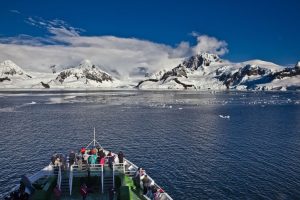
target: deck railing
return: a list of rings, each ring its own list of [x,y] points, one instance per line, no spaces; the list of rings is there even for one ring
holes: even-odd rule
[[[77,177],[86,176],[88,172],[88,170],[91,176],[96,175],[101,176],[101,191],[104,192],[104,176],[103,171],[104,173],[104,168],[102,167],[108,167],[107,163],[103,166],[99,164],[85,164],[78,166],[80,165],[72,165],[70,168],[70,177],[69,181],[70,187],[70,196],[72,193],[72,184],[73,176]],[[124,163],[113,163],[112,168],[112,178],[116,175],[123,174],[133,177],[137,170],[138,170],[138,166],[137,166],[128,160],[124,158]],[[174,200],[166,193],[164,192],[159,195],[161,195],[161,199],[170,200]],[[159,185],[157,185],[153,179],[147,174],[148,177],[151,183],[153,183],[155,187],[159,190],[162,189]],[[143,197],[150,200],[151,198],[149,196],[145,195]],[[114,177],[113,179],[113,186],[115,186]]]
[[[49,165],[43,168],[43,169],[32,175],[28,177],[31,183],[32,183],[43,177],[52,175],[53,173],[53,165]]]
[[[70,166],[69,179],[69,189],[70,197],[72,195],[72,191],[73,179],[73,166]]]
[[[61,189],[61,183],[62,177],[61,166],[58,166],[58,173],[57,177],[58,175],[57,180],[57,186],[58,184],[60,191]]]
[[[124,159],[125,161],[126,168],[124,165],[124,169],[128,168],[126,169],[128,170],[124,170],[124,173],[130,176],[134,176],[134,175],[138,169],[138,166],[137,166],[128,160],[126,159]],[[161,193],[160,196],[161,194],[161,199],[170,200],[174,200],[166,193]],[[153,179],[147,174],[148,178],[149,178],[150,182],[154,183],[154,185],[158,190],[163,189],[158,185],[157,185]],[[148,200],[148,199],[151,200],[149,199],[151,198],[146,195],[143,196]]]
[[[102,193],[104,189],[103,184],[104,179],[103,178],[103,166],[99,164],[84,164],[80,165],[74,164],[70,166],[69,181],[70,196],[72,195],[72,191],[73,179],[74,175],[76,177],[85,177],[89,174],[88,173],[92,176],[101,176],[101,183],[102,187],[101,189]]]

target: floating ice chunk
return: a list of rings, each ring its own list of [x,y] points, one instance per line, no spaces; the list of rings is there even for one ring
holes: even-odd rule
[[[170,105],[169,107],[171,110],[172,106],[172,105]]]
[[[219,115],[220,118],[226,119],[230,119],[230,116],[228,115]]]
[[[177,108],[180,110],[184,109],[180,107],[181,108]]]

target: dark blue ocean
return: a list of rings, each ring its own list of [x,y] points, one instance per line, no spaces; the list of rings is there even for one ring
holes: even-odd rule
[[[0,195],[9,190],[19,181],[19,177],[24,174],[32,174],[49,164],[52,152],[62,152],[67,153],[71,150],[76,150],[92,141],[94,127],[96,128],[97,138],[104,148],[117,152],[122,150],[127,158],[137,165],[146,169],[147,173],[175,199],[189,200],[208,199],[300,199],[300,92],[215,92],[163,91],[159,92],[149,91],[105,91],[57,92],[53,91],[43,92],[17,92],[1,91],[0,96]]]

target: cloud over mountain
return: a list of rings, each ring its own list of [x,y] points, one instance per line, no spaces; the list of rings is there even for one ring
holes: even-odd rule
[[[48,20],[38,17],[28,17],[25,21],[29,25],[46,30],[48,34],[44,37],[34,37],[27,35],[20,35],[13,37],[0,38],[0,60],[12,59],[27,70],[32,70],[44,72],[49,70],[49,66],[54,64],[66,67],[74,65],[84,59],[89,59],[94,63],[102,66],[107,72],[117,72],[126,78],[131,73],[142,68],[147,69],[147,71],[152,72],[167,66],[174,66],[178,64],[185,58],[199,52],[209,52],[222,55],[228,52],[227,47],[227,43],[206,35],[196,35],[197,43],[195,46],[191,46],[189,42],[183,41],[176,46],[172,46],[135,38],[124,38],[112,36],[82,36],[83,29],[73,27],[64,21],[58,19]]]

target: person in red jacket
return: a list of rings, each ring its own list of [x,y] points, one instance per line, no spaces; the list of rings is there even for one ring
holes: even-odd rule
[[[83,147],[82,147],[80,151],[80,152],[82,155],[85,154],[86,149]]]
[[[88,189],[85,183],[84,182],[80,188],[80,193],[82,197],[83,200],[85,200],[88,194]]]
[[[53,189],[54,195],[56,200],[60,200],[61,196],[61,190],[60,190],[58,185],[55,185],[57,186]]]

